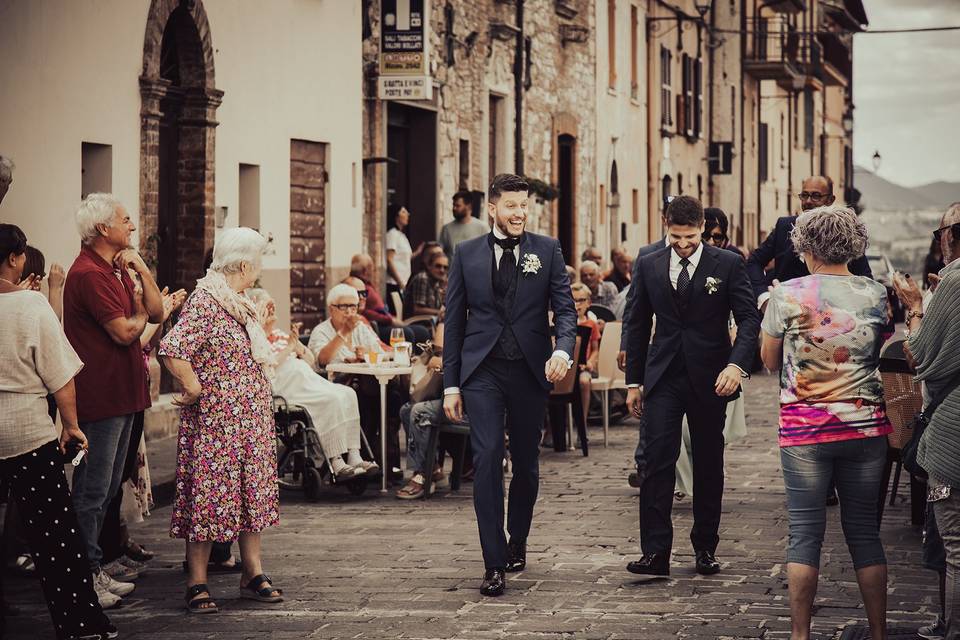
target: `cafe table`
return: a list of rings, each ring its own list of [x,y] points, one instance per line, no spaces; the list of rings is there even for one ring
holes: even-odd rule
[[[387,428],[386,424],[387,410],[386,392],[388,383],[393,379],[402,375],[410,375],[413,367],[407,366],[399,366],[392,362],[384,362],[375,364],[359,363],[332,363],[324,366],[328,375],[337,373],[372,376],[376,379],[380,387],[380,437],[381,459],[381,493],[386,493],[388,477],[391,470],[387,458]]]

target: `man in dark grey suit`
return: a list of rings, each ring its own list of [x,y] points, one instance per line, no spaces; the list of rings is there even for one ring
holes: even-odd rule
[[[488,212],[494,223],[491,233],[459,244],[455,253],[446,291],[443,362],[444,378],[444,410],[449,419],[459,422],[465,410],[469,415],[474,466],[474,502],[486,571],[480,593],[496,597],[505,591],[505,572],[523,570],[526,562],[526,543],[538,490],[538,456],[542,425],[549,389],[566,375],[575,346],[577,317],[559,240],[525,231],[529,186],[520,176],[502,174],[495,177],[488,193]],[[505,421],[509,434],[513,477],[510,485],[507,524],[509,544],[504,534],[503,470]],[[553,311],[557,347],[552,347],[547,313]]]
[[[723,487],[723,432],[727,402],[738,395],[741,381],[753,361],[761,321],[742,258],[734,253],[702,243],[704,216],[700,201],[689,196],[677,196],[666,209],[668,246],[640,259],[639,277],[632,284],[635,291],[628,327],[626,382],[628,387],[627,406],[641,421],[637,465],[640,476],[640,510],[642,558],[627,565],[630,572],[649,575],[669,575],[673,535],[671,520],[676,463],[680,448],[683,416],[690,424],[694,469],[694,524],[691,534],[698,574],[715,574],[721,567],[715,556],[718,543]],[[727,325],[732,312],[738,327],[737,338],[732,346]],[[654,315],[657,319],[652,345],[650,341]]]

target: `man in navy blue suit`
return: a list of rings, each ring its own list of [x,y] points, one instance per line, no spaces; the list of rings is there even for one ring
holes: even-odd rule
[[[530,185],[520,176],[505,174],[495,176],[488,192],[488,212],[493,222],[492,233],[458,244],[446,289],[443,362],[444,380],[444,410],[449,419],[459,422],[465,410],[469,415],[474,466],[474,503],[486,571],[481,587],[482,595],[499,596],[505,591],[505,572],[523,570],[526,562],[526,545],[539,486],[538,453],[546,402],[550,388],[567,374],[575,344],[577,317],[559,241],[525,231]],[[509,490],[507,522],[509,544],[504,533],[503,470],[505,426],[509,431],[513,478]],[[548,310],[554,313],[556,348],[551,345]]]
[[[700,201],[689,196],[677,196],[666,209],[667,246],[640,259],[639,277],[632,283],[635,293],[627,327],[627,406],[642,423],[636,462],[640,476],[640,531],[642,558],[626,567],[632,573],[669,576],[673,534],[671,519],[676,464],[680,448],[683,416],[687,417],[690,427],[694,472],[694,524],[691,534],[698,574],[713,574],[721,569],[715,554],[718,545],[724,477],[723,456],[726,403],[738,395],[741,378],[746,376],[756,349],[760,319],[742,258],[734,253],[702,243],[704,215]],[[736,340],[732,346],[727,325],[732,312],[738,327]],[[650,343],[654,315],[657,327]]]

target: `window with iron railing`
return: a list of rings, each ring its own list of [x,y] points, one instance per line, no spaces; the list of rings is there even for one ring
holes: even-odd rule
[[[661,98],[661,125],[664,127],[670,127],[673,123],[672,111],[673,107],[671,70],[672,58],[672,52],[662,45],[660,53]]]

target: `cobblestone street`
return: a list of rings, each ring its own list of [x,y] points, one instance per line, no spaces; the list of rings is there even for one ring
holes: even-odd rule
[[[671,579],[637,580],[623,568],[628,560],[638,556],[637,491],[626,484],[636,438],[635,422],[612,428],[609,448],[603,449],[601,429],[591,428],[591,454],[542,452],[540,494],[525,572],[510,576],[505,597],[482,599],[477,590],[483,569],[473,514],[470,483],[455,495],[444,489],[427,502],[403,502],[370,489],[360,499],[333,490],[313,504],[296,494],[283,494],[282,526],[265,534],[265,568],[287,595],[283,605],[271,607],[239,600],[237,575],[211,576],[210,585],[223,610],[216,616],[187,616],[183,608],[182,542],[167,538],[170,507],[156,509],[152,517],[133,531],[136,538],[159,553],[148,575],[140,579],[135,594],[110,614],[124,638],[438,638],[614,639],[619,638],[789,638],[789,610],[782,562],[787,525],[775,432],[776,379],[765,375],[747,383],[748,437],[729,449],[720,559],[725,565],[717,577],[696,576],[687,537],[692,519],[690,498],[675,504],[676,542]],[[890,564],[890,627],[915,627],[930,620],[937,605],[934,575],[920,569],[920,530],[909,524],[908,490],[904,482],[897,505],[887,510],[882,529]],[[838,509],[831,509],[814,628],[816,638],[834,638],[848,624],[865,620],[852,568],[840,531]],[[9,578],[6,587],[8,598],[25,612],[10,620],[9,638],[53,637],[37,584]]]

